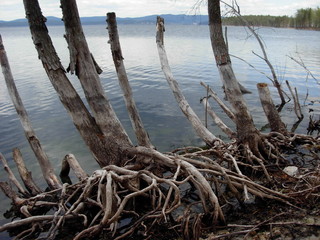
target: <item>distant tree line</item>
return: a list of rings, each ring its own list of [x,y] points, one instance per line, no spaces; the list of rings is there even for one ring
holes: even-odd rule
[[[249,23],[251,25],[256,26],[260,26],[281,27],[286,28],[290,27],[293,28],[297,28],[320,29],[320,8],[318,7],[313,9],[311,8],[302,9],[298,9],[294,17],[284,16],[257,15],[249,15],[243,16]],[[223,24],[227,25],[231,25],[240,26],[244,24],[241,19],[235,16],[231,17],[227,17],[223,18]]]

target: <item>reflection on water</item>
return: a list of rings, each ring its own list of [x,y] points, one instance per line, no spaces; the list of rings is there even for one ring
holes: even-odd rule
[[[73,153],[85,169],[90,173],[97,167],[80,138],[54,91],[37,57],[28,28],[1,28],[1,33],[17,86],[37,135],[41,141],[54,166],[59,170],[61,158],[68,153]],[[120,25],[119,30],[126,69],[143,122],[153,142],[160,151],[167,151],[176,147],[202,144],[179,109],[161,71],[155,40],[155,26],[145,25]],[[199,100],[205,95],[205,91],[198,82],[203,81],[207,83],[223,98],[219,76],[214,61],[207,26],[189,26],[167,25],[165,35],[165,45],[173,73],[191,106],[204,120],[204,112]],[[292,86],[297,87],[302,100],[308,92],[310,98],[319,101],[319,86],[311,79],[306,80],[306,72],[294,62],[287,57],[287,55],[297,58],[301,57],[308,68],[319,80],[320,72],[320,32],[288,29],[261,28],[258,33],[263,37],[270,60],[275,66],[280,81],[289,80]],[[85,26],[85,31],[90,48],[96,60],[104,71],[101,75],[102,84],[116,112],[131,138],[135,141],[116,76],[108,43],[107,33],[104,25],[97,26]],[[2,74],[0,80],[0,150],[9,161],[9,165],[13,166],[11,152],[14,147],[20,148],[29,169],[31,169],[36,180],[42,182],[40,170],[26,141],[18,119],[7,94]],[[240,59],[233,59],[234,72],[244,86],[254,93],[245,96],[254,117],[256,125],[260,128],[267,123],[260,105],[256,88],[256,82],[269,82],[266,77],[251,68]],[[243,27],[229,27],[228,38],[230,53],[240,57],[251,63],[258,69],[270,75],[269,70],[264,62],[252,53],[262,54],[255,39],[249,38]],[[68,64],[68,51],[63,35],[63,28],[55,26],[49,29],[54,44],[64,66]],[[282,113],[283,120],[290,126],[297,120],[290,104]],[[69,78],[83,98],[83,93],[77,79],[73,75]],[[209,127],[216,135],[223,134],[212,122]],[[308,117],[296,131],[305,133]],[[225,122],[230,122],[213,102],[212,104]],[[276,91],[271,89],[274,100],[278,102]],[[2,204],[0,215],[4,213],[7,204]],[[1,192],[1,202],[8,203]],[[304,107],[305,115],[308,115],[308,107]],[[0,174],[3,181],[4,174]]]

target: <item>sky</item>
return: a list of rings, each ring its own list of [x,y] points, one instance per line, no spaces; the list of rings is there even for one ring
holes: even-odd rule
[[[207,0],[123,0],[78,0],[77,2],[79,11],[81,17],[96,16],[105,16],[107,12],[115,12],[118,17],[137,17],[158,14],[207,14],[206,7]],[[242,15],[254,14],[255,15],[276,15],[274,16],[284,15],[293,16],[299,8],[315,8],[320,5],[320,0],[237,0]],[[24,18],[25,14],[23,4],[23,0],[1,0],[0,9],[0,20],[10,21],[11,20]],[[50,16],[61,17],[60,0],[39,0],[40,5],[44,16]],[[226,0],[224,1],[230,3],[232,0]],[[202,2],[202,4],[197,3]]]

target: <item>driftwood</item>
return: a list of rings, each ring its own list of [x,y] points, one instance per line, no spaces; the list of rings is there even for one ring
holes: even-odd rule
[[[153,147],[145,132],[138,138],[139,146],[133,146],[114,113],[101,86],[96,67],[83,34],[75,1],[61,1],[63,16],[70,53],[70,71],[75,72],[81,82],[94,117],[89,112],[70,83],[51,43],[38,2],[25,0],[24,3],[33,39],[43,65],[64,106],[68,111],[75,125],[101,167],[89,177],[71,153],[62,160],[60,176],[63,183],[53,187],[48,183],[52,190],[42,191],[34,184],[19,152],[15,149],[15,160],[26,189],[18,182],[2,155],[1,159],[11,181],[17,187],[18,191],[5,182],[0,182],[1,189],[12,201],[17,219],[0,227],[0,231],[10,231],[19,239],[31,238],[60,239],[67,233],[74,239],[124,239],[129,238],[148,239],[153,237],[153,231],[157,226],[174,229],[178,237],[185,239],[199,239],[203,228],[213,229],[217,226],[224,226],[228,220],[226,216],[230,203],[236,201],[240,208],[247,203],[262,199],[273,200],[296,209],[302,198],[316,201],[318,184],[310,185],[310,179],[316,179],[318,172],[310,171],[299,177],[290,177],[291,189],[282,184],[288,176],[278,169],[290,163],[285,159],[284,150],[295,150],[297,144],[308,146],[311,155],[320,143],[319,138],[289,133],[280,128],[273,127],[270,133],[262,134],[255,128],[248,108],[244,100],[238,83],[234,75],[227,49],[222,36],[220,9],[219,1],[208,0],[208,8],[212,45],[220,75],[225,87],[227,97],[232,107],[231,111],[206,84],[201,83],[236,124],[236,131],[233,131],[221,121],[208,102],[209,94],[202,102],[218,124],[232,140],[226,143],[209,131],[191,109],[172,75],[164,47],[164,20],[158,16],[156,40],[162,69],[181,109],[207,146],[181,148],[168,153],[161,153]],[[114,56],[115,64],[128,106],[131,112],[137,136],[144,130],[135,108],[128,80],[126,75],[116,29],[115,15],[111,12],[108,17],[111,51]],[[261,97],[263,106],[268,108],[266,115],[270,117],[274,105],[263,100],[269,93],[263,92]],[[71,168],[78,179],[77,183],[72,183],[69,174]],[[3,61],[2,55],[6,53],[1,50],[1,65]],[[281,125],[281,118],[276,121]],[[25,229],[18,231],[21,226]]]

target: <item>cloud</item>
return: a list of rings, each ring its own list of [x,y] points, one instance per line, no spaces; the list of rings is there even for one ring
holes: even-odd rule
[[[157,14],[207,14],[206,6],[206,0],[138,0],[134,1],[122,0],[78,0],[77,2],[79,11],[81,16],[104,16],[108,12],[116,12],[117,16],[122,17],[136,17]],[[241,9],[241,13],[244,15],[248,14],[279,15],[294,15],[297,9],[310,7],[314,8],[320,5],[320,0],[237,0],[238,3]],[[1,0],[0,9],[0,20],[11,20],[25,17],[23,1],[19,0]],[[45,16],[52,16],[61,17],[60,3],[56,0],[39,0],[40,5]],[[195,3],[199,8],[194,9]],[[232,2],[232,0],[224,0],[227,2]]]

